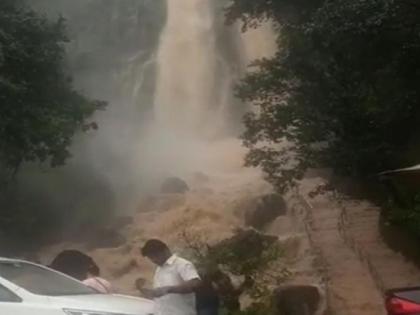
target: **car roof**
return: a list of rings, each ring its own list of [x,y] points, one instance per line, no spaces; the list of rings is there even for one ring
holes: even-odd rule
[[[0,262],[22,262],[31,263],[29,262],[21,259],[17,259],[2,257],[0,257]]]
[[[387,175],[399,173],[416,173],[420,172],[420,164],[418,164],[413,166],[402,168],[396,169],[384,171],[378,174],[379,175]]]

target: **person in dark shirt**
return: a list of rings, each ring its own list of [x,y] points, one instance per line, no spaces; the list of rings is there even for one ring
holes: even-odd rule
[[[196,292],[196,307],[198,315],[218,315],[219,311],[220,303],[219,297],[211,276],[210,272],[200,272],[200,276],[202,280],[201,285]]]

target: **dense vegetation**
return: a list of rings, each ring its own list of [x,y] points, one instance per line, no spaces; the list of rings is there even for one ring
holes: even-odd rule
[[[62,164],[70,154],[68,150],[72,137],[76,130],[93,128],[95,125],[86,121],[94,111],[102,107],[104,103],[89,100],[76,92],[71,85],[71,81],[65,72],[63,67],[65,35],[64,20],[51,22],[25,7],[16,4],[16,1],[2,1],[0,5],[0,92],[2,105],[0,109],[0,162],[3,167],[15,170],[24,162],[33,161],[48,162],[54,166]]]
[[[243,100],[254,103],[258,109],[245,117],[246,130],[243,135],[244,143],[250,149],[246,162],[249,166],[261,166],[270,181],[281,190],[289,188],[303,173],[308,167],[333,167],[337,173],[359,177],[366,177],[382,170],[419,162],[419,142],[417,138],[420,124],[420,57],[420,4],[414,0],[298,0],[259,1],[249,0],[235,0],[227,11],[228,21],[243,20],[245,28],[258,26],[260,22],[270,19],[274,21],[278,39],[278,51],[274,57],[255,62],[255,66],[238,87],[238,94]]]
[[[271,314],[274,309],[271,290],[289,278],[292,274],[287,268],[283,259],[286,249],[286,243],[279,242],[277,237],[259,233],[255,230],[237,230],[232,237],[223,240],[213,245],[208,244],[202,235],[196,235],[186,228],[179,236],[185,242],[186,254],[192,258],[199,270],[203,279],[208,280],[216,286],[222,303],[223,314],[230,315],[254,315]],[[244,294],[254,301],[245,310],[240,310],[240,298]],[[241,285],[235,285],[231,282],[232,278],[242,279]]]
[[[10,202],[11,195],[5,193],[10,187],[11,175],[15,175],[25,162],[39,162],[51,166],[63,165],[70,155],[69,148],[72,138],[77,131],[96,128],[96,124],[88,119],[95,111],[104,107],[103,102],[88,99],[74,90],[70,79],[66,72],[64,46],[67,40],[64,20],[49,21],[18,1],[10,0],[1,0],[0,5],[0,167],[2,178],[0,196],[0,235],[14,233],[18,235],[25,227],[31,229],[34,223],[44,230],[49,221],[38,220],[39,213],[29,212],[38,206],[30,205],[12,206]]]

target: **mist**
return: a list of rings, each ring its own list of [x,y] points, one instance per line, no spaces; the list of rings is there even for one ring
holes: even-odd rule
[[[71,151],[73,156],[64,167],[53,169],[44,166],[30,165],[24,168],[15,181],[13,191],[23,203],[33,206],[35,200],[44,200],[40,207],[47,211],[59,213],[65,225],[76,225],[85,220],[84,212],[94,213],[96,220],[113,214],[122,215],[136,211],[143,197],[159,192],[159,187],[164,179],[170,176],[178,176],[188,182],[197,172],[212,176],[242,176],[244,150],[238,138],[242,129],[242,116],[250,107],[234,98],[234,85],[245,72],[250,61],[274,52],[274,43],[269,26],[242,35],[239,25],[225,26],[223,8],[227,1],[193,0],[178,1],[142,0],[111,1],[107,0],[31,0],[29,4],[52,19],[62,15],[67,21],[69,40],[67,47],[67,64],[76,88],[87,96],[109,102],[106,110],[97,114],[94,119],[98,124],[99,130],[79,134],[75,137]]]

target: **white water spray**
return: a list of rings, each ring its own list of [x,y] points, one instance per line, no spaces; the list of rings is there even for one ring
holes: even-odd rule
[[[217,49],[215,39],[214,26],[215,20],[214,11],[210,0],[183,0],[179,1],[168,1],[168,11],[167,24],[161,37],[161,41],[158,53],[158,66],[157,87],[155,101],[155,118],[160,128],[166,128],[172,131],[191,133],[201,132],[215,122],[215,107],[222,104],[214,104],[216,98],[214,94],[214,88],[216,81],[215,73],[217,58]]]
[[[167,4],[167,22],[161,38],[157,56],[158,67],[154,108],[155,119],[149,129],[147,151],[151,155],[146,159],[156,163],[163,162],[164,167],[158,167],[162,172],[164,168],[169,172],[183,176],[194,171],[217,172],[236,171],[242,167],[244,150],[241,146],[236,134],[230,134],[229,125],[240,123],[241,113],[233,118],[227,114],[232,109],[233,87],[240,74],[234,73],[232,69],[240,69],[245,70],[244,63],[257,57],[250,47],[257,38],[268,39],[269,28],[264,29],[264,37],[259,34],[251,34],[251,36],[243,36],[236,30],[224,25],[221,10],[217,9],[213,0],[169,0]],[[239,38],[231,38],[241,45],[237,51],[244,51],[236,56],[235,65],[230,65],[223,55],[222,48],[217,41],[221,27],[226,32],[236,33]],[[141,154],[145,154],[144,147]]]

